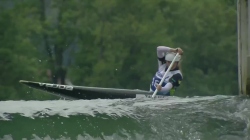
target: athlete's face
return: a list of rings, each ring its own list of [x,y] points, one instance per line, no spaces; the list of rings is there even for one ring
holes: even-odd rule
[[[178,62],[174,62],[171,68],[171,70],[175,69],[178,65]],[[170,66],[171,62],[172,61],[168,61],[166,62],[167,66]]]

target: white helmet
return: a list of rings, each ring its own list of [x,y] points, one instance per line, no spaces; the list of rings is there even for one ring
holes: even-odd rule
[[[172,61],[176,55],[176,53],[167,53],[165,56],[165,60],[168,61]],[[181,58],[181,54],[180,56],[179,54],[175,60],[175,62],[179,62]]]

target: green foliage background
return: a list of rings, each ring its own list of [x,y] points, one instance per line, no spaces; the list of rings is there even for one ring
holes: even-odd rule
[[[183,48],[184,52],[182,66],[184,77],[182,84],[175,96],[197,96],[227,94],[227,95],[238,94],[237,73],[237,34],[236,1],[232,0],[204,0],[200,1],[194,0],[138,0],[134,1],[130,0],[125,1],[111,0],[88,0],[80,1],[76,0],[66,1],[57,0],[51,1],[45,0],[35,1],[33,0],[15,1],[2,0],[0,3],[0,100],[31,99],[54,99],[54,97],[30,88],[20,84],[19,79],[46,82],[56,82],[47,77],[47,71],[51,70],[53,75],[60,75],[62,71],[66,71],[66,79],[71,81],[75,85],[122,88],[137,89],[143,89],[148,90],[151,79],[156,71],[157,67],[156,47],[162,45],[174,48],[179,47]]]

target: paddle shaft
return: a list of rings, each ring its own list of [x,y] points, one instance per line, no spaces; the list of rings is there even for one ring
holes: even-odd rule
[[[162,84],[166,77],[171,68],[174,63],[176,58],[177,58],[179,54],[178,52],[172,61],[164,75],[159,84],[159,85],[163,85]],[[153,94],[152,97],[153,99],[158,91],[157,86],[156,89]]]

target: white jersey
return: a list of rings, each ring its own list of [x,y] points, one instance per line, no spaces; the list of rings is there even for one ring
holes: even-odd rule
[[[167,68],[166,64],[164,64],[160,66],[158,71],[156,72],[155,77],[161,79],[162,79],[166,71],[166,66]],[[181,71],[179,70],[172,70],[174,71],[169,71],[165,78],[164,82],[167,83],[168,83],[170,78],[174,75],[178,73],[181,75],[182,75]]]

